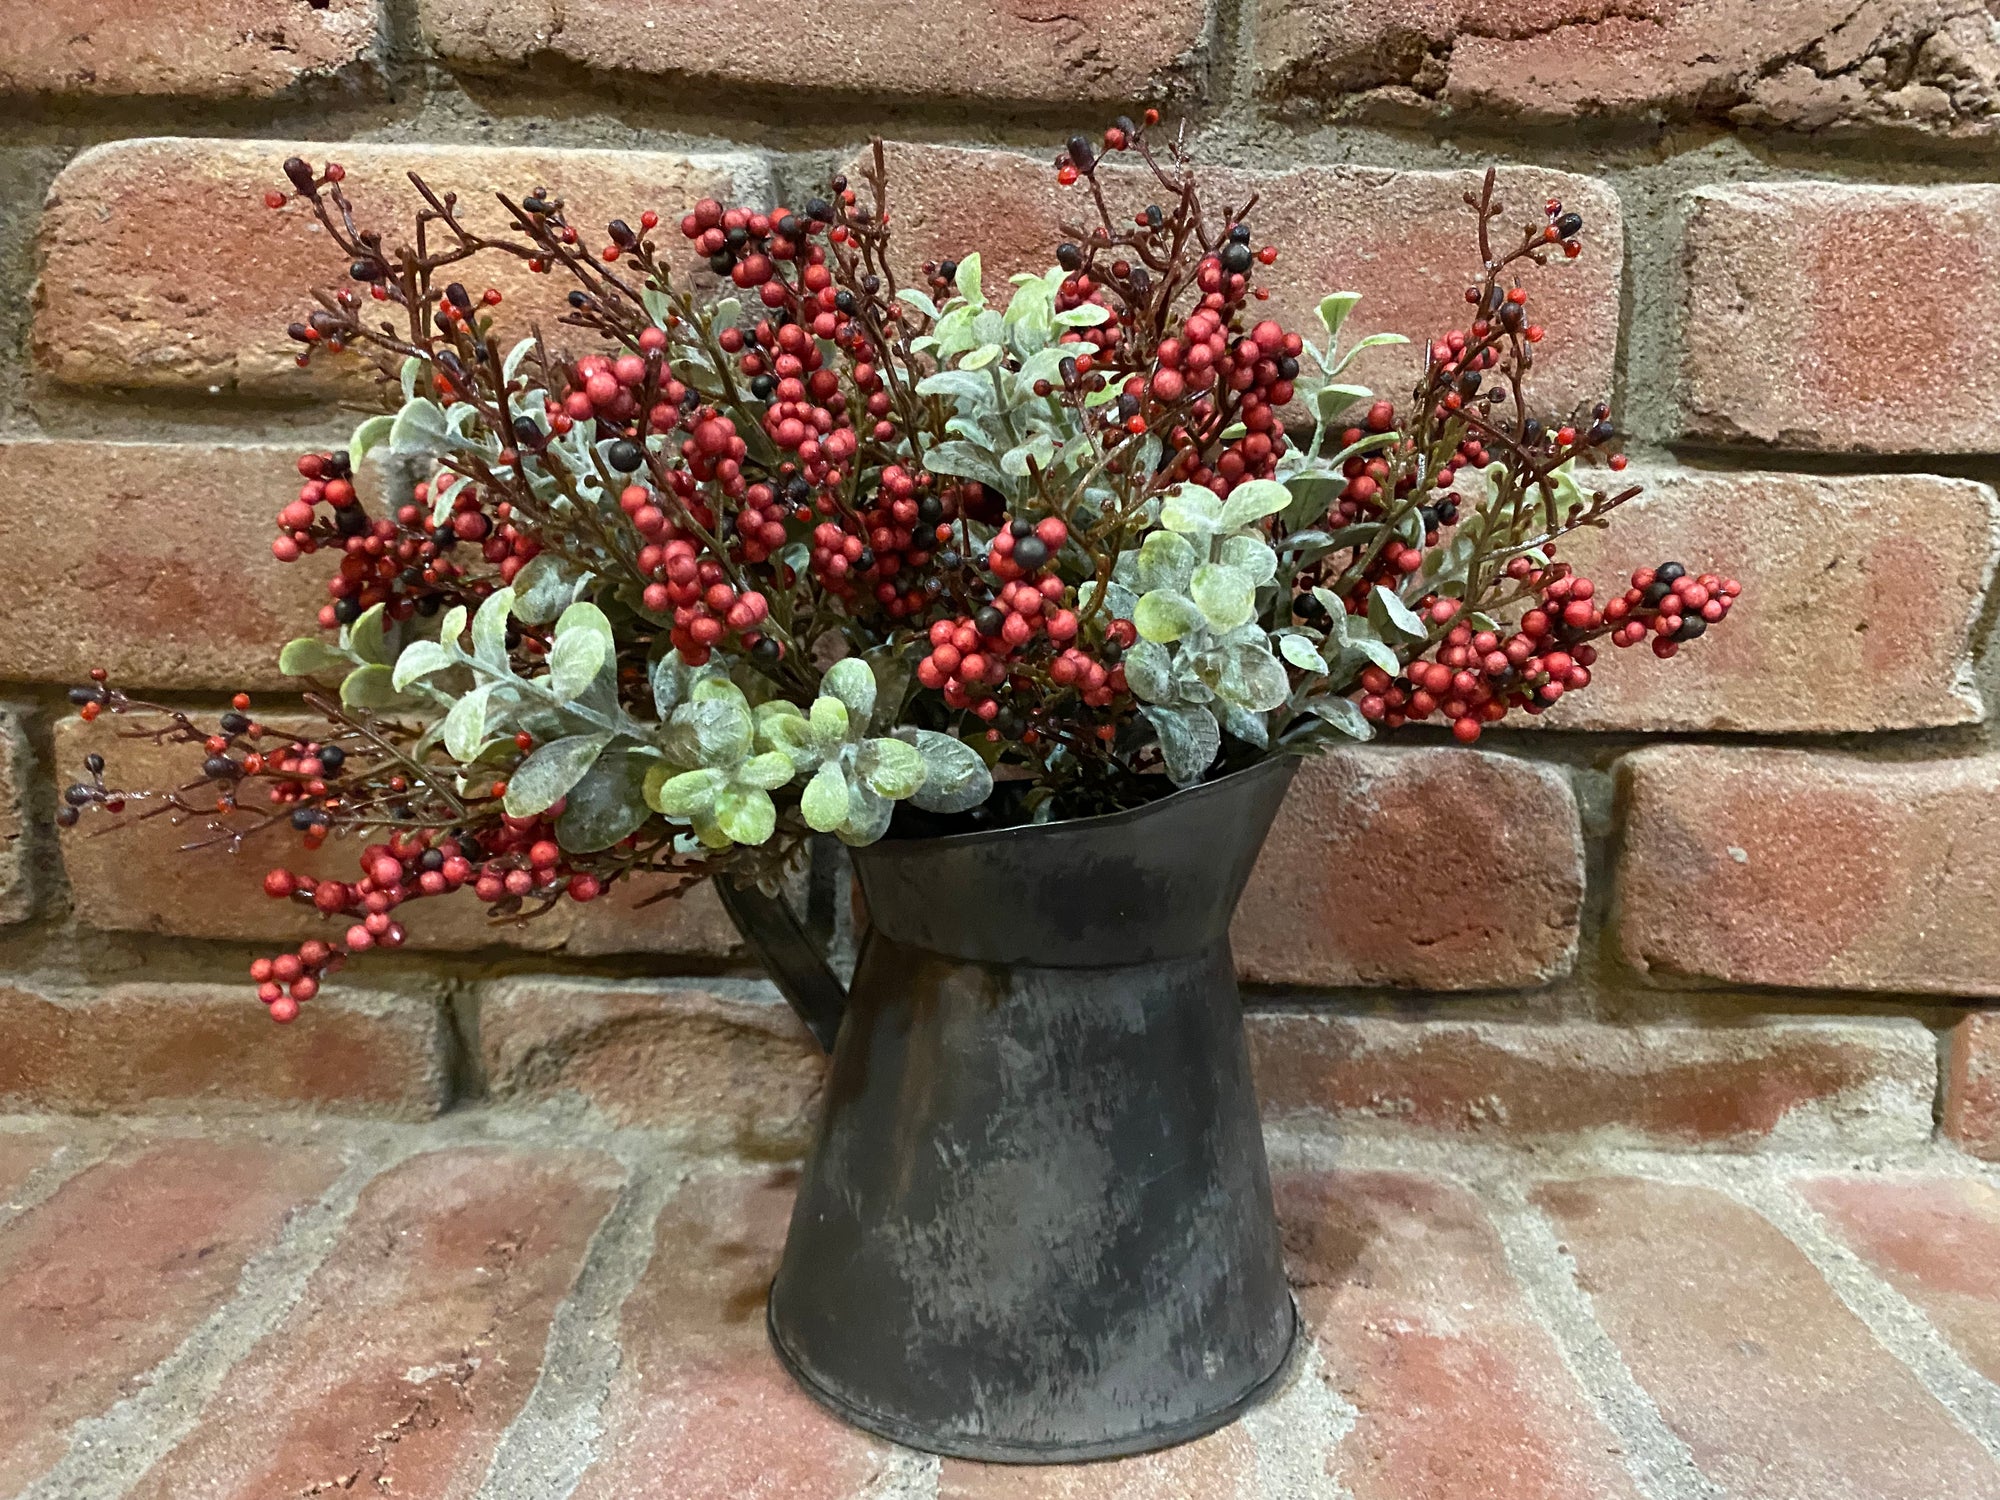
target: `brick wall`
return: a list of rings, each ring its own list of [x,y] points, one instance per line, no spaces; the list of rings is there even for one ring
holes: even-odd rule
[[[1269,1110],[1294,1123],[1525,1135],[1595,1131],[1683,1143],[1955,1141],[2000,1156],[2000,1030],[1977,1006],[2000,996],[2000,749],[1993,734],[2000,330],[2000,26],[1990,0],[1800,0],[1094,0],[1062,7],[855,0],[790,27],[732,0],[217,0],[49,0],[0,39],[0,1108],[306,1107],[421,1115],[465,1098],[550,1099],[738,1141],[797,1141],[818,1072],[710,896],[635,912],[630,899],[521,930],[487,928],[472,910],[426,927],[428,948],[359,970],[293,1030],[274,1038],[235,979],[257,944],[294,933],[295,919],[258,896],[256,860],[173,854],[169,835],[53,837],[54,774],[104,732],[67,720],[60,689],[94,663],[168,698],[241,683],[278,690],[271,653],[315,585],[266,565],[264,532],[299,443],[344,434],[343,389],[295,373],[279,332],[320,261],[296,214],[260,206],[283,155],[336,153],[362,197],[392,196],[409,166],[445,183],[546,180],[605,216],[726,191],[765,200],[806,190],[878,132],[893,140],[905,253],[969,248],[1017,269],[1051,203],[1050,145],[1140,99],[1187,112],[1199,148],[1290,226],[1277,302],[1296,319],[1325,289],[1363,289],[1363,321],[1420,333],[1451,315],[1463,279],[1462,188],[1496,160],[1509,197],[1562,196],[1590,220],[1594,253],[1548,281],[1549,400],[1614,390],[1651,495],[1603,545],[1607,554],[1727,565],[1750,589],[1729,631],[1661,672],[1621,659],[1542,729],[1493,734],[1475,754],[1422,735],[1329,757],[1303,774],[1236,927]]]

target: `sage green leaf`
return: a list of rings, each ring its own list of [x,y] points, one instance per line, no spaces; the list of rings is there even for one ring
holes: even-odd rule
[[[1281,662],[1263,645],[1242,644],[1225,648],[1223,670],[1215,686],[1220,697],[1249,712],[1265,712],[1284,704],[1290,693],[1289,679]]]
[[[535,748],[507,779],[507,791],[502,803],[508,816],[530,817],[545,811],[569,792],[591,768],[612,737],[602,732],[564,737]]]
[[[835,832],[847,819],[851,800],[848,782],[844,771],[836,763],[828,763],[821,766],[808,784],[801,800],[801,816],[814,831],[825,833]]]
[[[391,668],[380,663],[370,663],[357,668],[344,679],[341,688],[341,701],[347,707],[373,709],[386,708],[398,702],[398,695],[393,685]]]
[[[1355,404],[1371,399],[1373,393],[1371,388],[1352,384],[1328,383],[1320,388],[1314,399],[1316,415],[1322,423],[1330,424]]]
[[[368,454],[382,443],[389,440],[396,421],[396,416],[392,414],[382,414],[367,418],[358,425],[351,437],[348,450],[351,464],[358,469]]]
[[[844,843],[858,848],[878,841],[887,830],[893,815],[894,802],[875,794],[864,786],[850,786],[851,798],[848,818],[834,833]]]
[[[1317,310],[1320,320],[1327,330],[1330,342],[1337,339],[1341,329],[1350,314],[1361,299],[1362,294],[1355,292],[1338,292],[1322,298]]]
[[[1201,559],[1194,546],[1184,536],[1172,531],[1159,530],[1148,533],[1137,554],[1133,570],[1133,580],[1140,593],[1163,590],[1179,593],[1185,592]]]
[[[453,660],[449,652],[439,642],[420,640],[411,643],[397,657],[393,668],[392,685],[399,694],[413,682],[450,666]]]
[[[1204,563],[1195,572],[1190,587],[1191,598],[1212,628],[1218,632],[1232,630],[1248,622],[1255,613],[1255,582],[1249,574],[1226,564]]]
[[[1226,734],[1262,749],[1268,748],[1270,738],[1268,725],[1263,715],[1248,712],[1226,701],[1221,706],[1221,726]]]
[[[1284,632],[1276,637],[1280,653],[1286,661],[1302,670],[1323,675],[1329,671],[1327,663],[1315,645],[1304,635],[1294,632]]]
[[[1177,785],[1186,786],[1198,782],[1219,753],[1221,745],[1220,729],[1213,714],[1206,707],[1171,707],[1163,705],[1147,705],[1140,710],[1156,730],[1169,778]]]
[[[544,624],[556,618],[573,600],[576,592],[589,578],[553,551],[536,554],[516,575],[512,584],[516,596],[511,610],[515,617],[527,623]]]
[[[1347,698],[1329,695],[1310,699],[1305,706],[1307,711],[1353,739],[1366,742],[1374,737],[1374,729],[1356,705]]]
[[[426,397],[413,397],[393,417],[388,439],[392,451],[400,455],[436,457],[446,451],[451,438],[444,408]]]
[[[922,756],[911,746],[897,739],[885,738],[865,739],[857,749],[856,772],[862,784],[879,796],[893,800],[907,799],[924,785],[925,767]]]
[[[851,725],[857,734],[865,731],[874,712],[877,695],[877,686],[873,672],[862,658],[850,656],[835,663],[827,671],[820,682],[820,695],[833,697],[845,706]]]
[[[470,691],[456,702],[445,717],[442,733],[443,743],[448,754],[461,763],[472,762],[484,742],[488,703],[496,684],[483,683]]]
[[[726,773],[712,768],[701,768],[676,774],[662,766],[655,766],[648,773],[645,785],[647,801],[656,810],[669,817],[684,819],[707,813],[720,789],[728,783]]]
[[[1011,487],[1008,478],[985,451],[961,439],[936,444],[927,450],[924,457],[924,468],[933,473],[978,481],[1005,492]]]
[[[1187,535],[1206,537],[1221,529],[1223,505],[1211,489],[1189,483],[1181,483],[1168,492],[1162,504],[1159,523],[1168,529]]]
[[[958,261],[954,278],[955,286],[960,296],[975,307],[983,305],[982,292],[982,266],[980,253],[974,251]]]
[[[317,676],[345,671],[354,664],[350,657],[327,643],[312,637],[300,637],[287,642],[280,652],[279,667],[284,674],[294,676]]]
[[[612,847],[644,824],[651,812],[644,794],[645,782],[651,766],[659,764],[626,745],[607,750],[569,793],[565,809],[556,824],[557,843],[564,849],[576,853],[596,852]]]
[[[1399,333],[1382,332],[1369,335],[1359,341],[1335,363],[1328,374],[1336,376],[1343,372],[1357,355],[1372,348],[1404,345],[1409,342],[1407,337]]]
[[[462,606],[454,606],[445,615],[440,628],[439,640],[448,646],[455,647],[460,643],[465,633],[468,616],[466,609]]]
[[[1218,529],[1227,533],[1242,530],[1269,516],[1278,514],[1290,504],[1293,497],[1286,485],[1270,479],[1255,479],[1241,482],[1233,488],[1221,508]]]
[[[558,635],[549,657],[549,685],[551,690],[564,700],[573,701],[582,696],[607,663],[606,641],[594,631],[579,630]]]
[[[507,631],[514,595],[511,588],[500,588],[490,595],[480,606],[472,621],[473,654],[476,660],[497,673],[508,669]]]
[[[773,750],[749,758],[736,768],[733,778],[736,783],[766,790],[774,790],[789,783],[798,771],[791,757],[782,750]]]
[[[1218,561],[1248,574],[1256,587],[1271,581],[1276,575],[1278,563],[1277,552],[1260,536],[1253,533],[1224,538],[1217,548]]]
[[[757,743],[776,753],[781,753],[802,770],[816,765],[821,756],[810,721],[792,705],[786,704],[793,711],[788,714],[764,714],[763,709],[775,707],[776,699],[773,704],[760,706],[756,722]]]
[[[1135,696],[1144,701],[1156,703],[1171,703],[1175,698],[1172,660],[1165,647],[1150,640],[1141,639],[1125,652],[1124,665],[1128,684]]]
[[[666,740],[670,755],[681,764],[693,766],[733,766],[751,751],[755,731],[753,718],[743,703],[722,697],[685,703],[673,713]]]
[[[1134,612],[1133,622],[1140,636],[1147,640],[1164,643],[1174,641],[1205,624],[1205,616],[1193,600],[1184,595],[1165,590],[1156,590],[1146,594],[1139,600]]]
[[[958,366],[959,370],[979,371],[984,369],[1000,358],[1004,351],[999,343],[987,343],[973,350],[961,358]]]
[[[1369,603],[1369,618],[1379,632],[1386,636],[1391,629],[1412,641],[1423,640],[1428,637],[1428,629],[1412,610],[1392,591],[1382,585],[1377,585],[1371,593]]]
[[[839,698],[827,694],[817,698],[811,708],[809,722],[814,744],[823,753],[831,753],[846,740],[851,726],[851,721],[847,708]]]
[[[765,843],[775,831],[776,811],[770,795],[760,788],[732,785],[718,794],[714,802],[713,816],[717,825],[737,844],[754,846]]]
[[[925,772],[923,784],[910,800],[918,807],[937,814],[951,814],[966,811],[984,802],[994,789],[990,769],[976,751],[954,736],[925,729],[904,728],[897,731],[897,737],[912,745],[924,762]]]

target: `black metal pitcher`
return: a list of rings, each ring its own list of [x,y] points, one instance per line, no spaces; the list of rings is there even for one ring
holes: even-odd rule
[[[1296,764],[1282,756],[1125,813],[1036,826],[880,843],[854,853],[871,921],[846,995],[782,902],[720,883],[725,903],[789,1000],[833,1054],[824,1107],[768,1305],[769,1334],[780,1358],[812,1395],[851,1423],[927,1452],[1001,1462],[1072,1462],[1160,1449],[1224,1426],[1260,1397],[1283,1367],[1295,1334],[1227,935],[1230,918]]]

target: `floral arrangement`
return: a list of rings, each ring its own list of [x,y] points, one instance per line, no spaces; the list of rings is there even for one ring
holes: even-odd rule
[[[885,156],[802,206],[761,211],[704,200],[674,226],[649,211],[592,235],[546,190],[499,196],[512,228],[496,237],[466,227],[453,196],[412,178],[425,206],[401,245],[359,221],[339,164],[284,163],[289,183],[345,257],[347,280],[289,329],[301,363],[347,356],[379,365],[392,409],[361,422],[347,448],[299,458],[300,491],[277,515],[276,560],[338,554],[317,629],[282,650],[316,720],[306,738],[266,730],[243,694],[213,723],[129,697],[100,674],[71,694],[84,717],[133,716],[133,734],[199,748],[193,779],[175,789],[117,790],[93,753],[58,814],[67,826],[91,809],[202,826],[194,848],[289,828],[309,851],[334,837],[360,846],[354,879],[270,870],[266,893],[336,918],[342,935],[255,962],[251,974],[273,1020],[290,1021],[347,954],[403,943],[405,906],[469,887],[498,920],[520,920],[643,872],[666,872],[669,893],[717,871],[772,889],[815,832],[848,842],[1104,813],[1281,754],[1434,720],[1467,745],[1512,711],[1534,714],[1590,683],[1600,639],[1667,657],[1728,614],[1739,585],[1667,562],[1602,593],[1557,557],[1562,537],[1604,521],[1637,490],[1594,488],[1588,473],[1625,468],[1606,404],[1563,417],[1534,412],[1524,387],[1544,342],[1521,273],[1581,253],[1581,217],[1550,200],[1504,244],[1493,173],[1467,202],[1477,255],[1462,326],[1431,339],[1418,385],[1400,407],[1353,382],[1356,356],[1403,338],[1380,332],[1342,346],[1357,296],[1327,295],[1308,333],[1256,315],[1277,250],[1252,236],[1250,204],[1210,203],[1180,141],[1158,145],[1151,113],[1068,143],[1054,170],[1078,195],[1083,223],[1061,225],[1046,274],[1020,274],[995,298],[976,252],[897,276]],[[561,330],[502,329],[502,294],[469,289],[474,267],[505,259],[571,282]],[[356,491],[357,466],[383,449],[403,499],[375,514]],[[1144,173],[1102,172],[1111,157],[1134,157]],[[1147,201],[1111,201],[1136,177]]]

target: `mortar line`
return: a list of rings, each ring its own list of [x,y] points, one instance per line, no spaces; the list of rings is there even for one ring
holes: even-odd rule
[[[60,1144],[49,1160],[33,1170],[0,1204],[0,1230],[26,1216],[47,1201],[65,1185],[109,1157],[115,1143],[105,1138],[71,1137]]]
[[[612,1152],[628,1175],[617,1201],[593,1234],[581,1269],[552,1318],[538,1375],[525,1403],[502,1435],[474,1500],[566,1500],[595,1461],[605,1428],[604,1408],[624,1357],[620,1332],[624,1305],[653,1261],[659,1214],[692,1169],[666,1156],[634,1150],[629,1143]]]
[[[245,1262],[235,1293],[183,1340],[180,1346],[143,1377],[140,1389],[100,1414],[73,1425],[64,1457],[21,1492],[16,1500],[117,1500],[188,1435],[230,1371],[284,1321],[343,1234],[367,1185],[379,1176],[430,1148],[420,1144],[399,1150],[394,1138],[356,1141],[360,1153],[314,1203],[295,1213],[274,1242]]]

